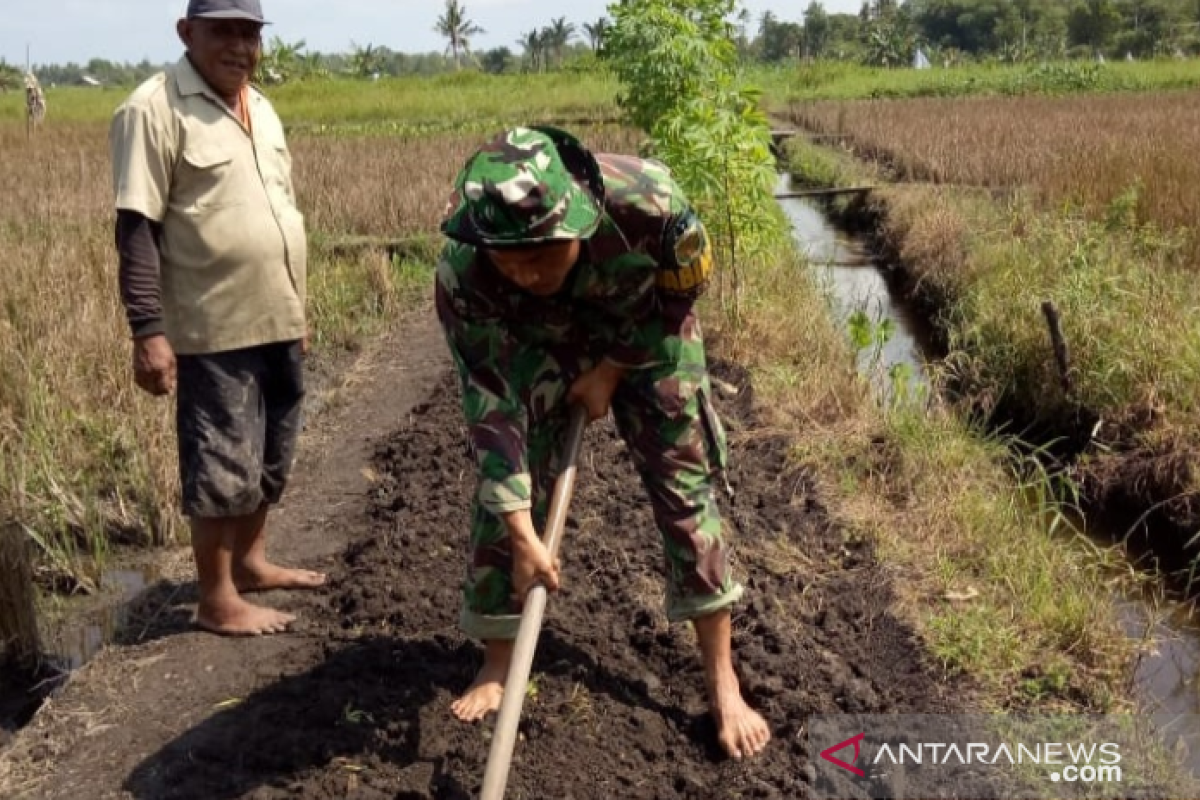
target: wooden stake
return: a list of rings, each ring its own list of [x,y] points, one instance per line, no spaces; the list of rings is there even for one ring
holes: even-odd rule
[[[1042,310],[1047,322],[1058,372],[1063,390],[1068,396],[1074,393],[1073,377],[1071,369],[1069,349],[1061,329],[1060,313],[1052,301],[1043,301]]]

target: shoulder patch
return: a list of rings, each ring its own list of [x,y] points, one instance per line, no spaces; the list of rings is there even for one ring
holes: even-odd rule
[[[690,209],[671,220],[664,233],[657,282],[658,289],[666,294],[694,299],[704,292],[711,278],[713,270],[713,260],[711,243],[704,227],[696,213]]]

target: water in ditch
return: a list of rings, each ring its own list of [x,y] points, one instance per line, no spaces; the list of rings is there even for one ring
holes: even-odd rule
[[[152,568],[122,566],[105,570],[101,577],[98,596],[81,600],[71,600],[57,613],[44,613],[39,623],[42,663],[33,676],[0,670],[0,749],[6,744],[9,737],[25,724],[52,692],[75,670],[88,663],[102,648],[112,643],[128,620],[130,602],[159,578]]]
[[[855,312],[865,312],[875,325],[887,320],[894,333],[877,352],[860,352],[859,366],[880,382],[878,387],[886,393],[888,373],[897,365],[903,365],[917,383],[924,383],[924,370],[932,356],[932,333],[929,322],[913,311],[865,242],[838,229],[816,202],[802,198],[783,198],[778,200],[792,226],[794,239],[829,296],[834,313],[847,325]],[[1121,595],[1115,598],[1126,635],[1139,643],[1137,660],[1131,670],[1130,682],[1143,713],[1154,714],[1157,720],[1190,718],[1193,726],[1200,714],[1200,622],[1188,607],[1142,597]],[[1091,519],[1089,535],[1102,542],[1118,540],[1122,537],[1104,529],[1105,520]],[[1193,741],[1191,767],[1200,767],[1200,731],[1186,738]],[[778,186],[781,192],[792,188],[786,175]]]

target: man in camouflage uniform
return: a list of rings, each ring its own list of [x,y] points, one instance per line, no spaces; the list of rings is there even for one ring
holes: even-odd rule
[[[732,578],[712,483],[726,461],[725,433],[711,406],[703,340],[692,305],[708,284],[713,258],[704,228],[664,166],[628,156],[591,154],[568,133],[550,128],[517,128],[501,135],[472,156],[460,173],[442,230],[450,239],[437,270],[436,309],[461,378],[464,411],[479,469],[471,532],[473,555],[464,590],[463,630],[485,642],[485,662],[473,686],[453,705],[456,716],[470,722],[498,709],[525,594],[536,579],[556,590],[559,576],[536,532],[544,526],[572,402],[585,406],[592,421],[612,412],[649,495],[666,550],[668,618],[695,624],[721,746],[735,759],[760,752],[771,737],[765,721],[743,701],[731,657],[730,608],[744,591]]]

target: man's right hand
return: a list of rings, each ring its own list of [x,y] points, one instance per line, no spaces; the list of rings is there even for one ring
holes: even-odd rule
[[[557,559],[552,562],[548,551],[534,529],[529,511],[519,511],[505,516],[510,538],[513,561],[512,577],[514,594],[523,603],[530,589],[540,581],[550,593],[556,591],[560,588],[559,565]]]
[[[133,341],[132,363],[136,384],[150,395],[161,396],[172,393],[176,386],[177,375],[176,358],[172,348],[165,335],[160,334],[137,339]]]

